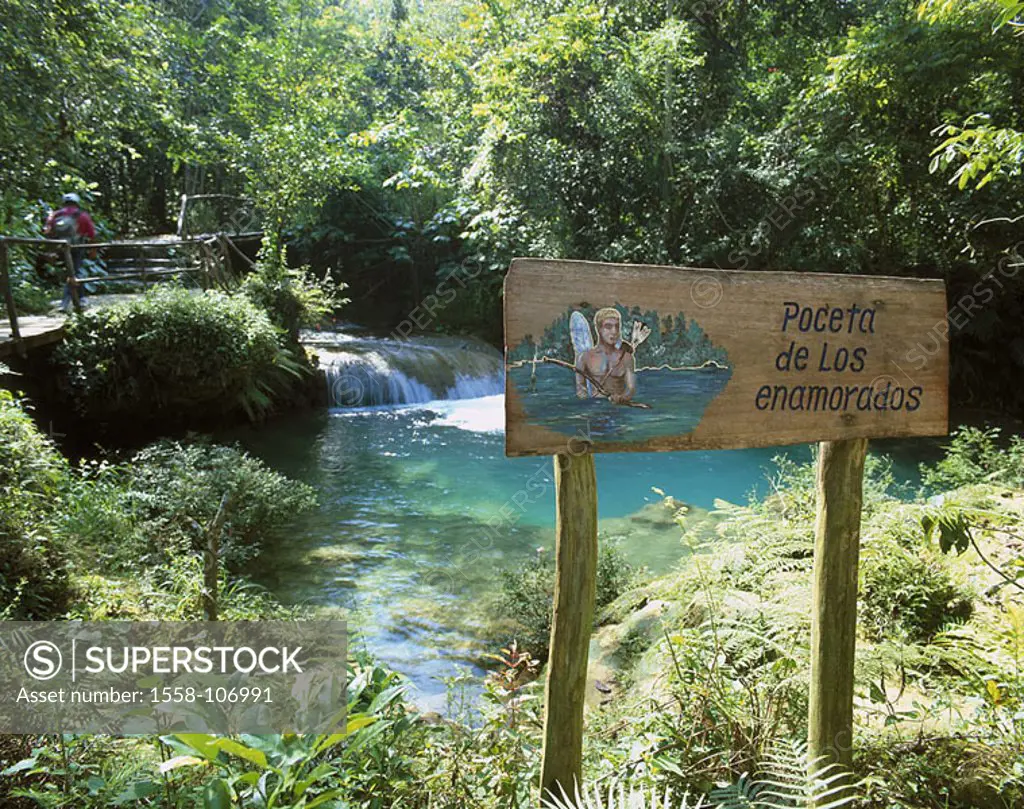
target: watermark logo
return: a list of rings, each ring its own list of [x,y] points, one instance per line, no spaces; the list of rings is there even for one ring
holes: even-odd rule
[[[701,308],[714,308],[721,302],[724,292],[722,283],[716,278],[712,276],[702,276],[695,280],[691,287],[691,298],[696,305]]]
[[[147,622],[102,621],[0,622],[0,734],[97,733],[124,735],[159,733],[171,728],[198,733],[344,733],[347,704],[347,630],[344,621],[329,621]]]
[[[60,673],[63,663],[63,656],[56,644],[48,640],[41,640],[33,643],[26,649],[23,659],[24,667],[29,676],[38,681],[49,681]]]

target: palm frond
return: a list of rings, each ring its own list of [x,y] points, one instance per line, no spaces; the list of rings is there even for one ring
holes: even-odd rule
[[[837,809],[858,799],[858,787],[851,773],[836,763],[826,763],[824,756],[811,758],[806,741],[778,740],[761,762],[761,769],[754,782],[758,788],[754,806],[765,809]]]
[[[570,798],[560,784],[561,797],[548,791],[541,804],[548,809],[702,809],[709,806],[703,797],[697,798],[696,803],[692,802],[688,793],[683,795],[681,804],[672,804],[670,791],[667,787],[662,794],[653,787],[646,791],[627,786],[623,781],[611,781],[605,793],[596,783],[581,793],[579,783],[576,784],[574,797]]]
[[[756,776],[745,773],[734,783],[718,785],[707,797],[699,796],[694,804],[688,792],[683,796],[680,803],[673,803],[670,790],[666,788],[663,793],[652,787],[646,790],[629,787],[622,781],[612,781],[605,790],[596,785],[582,791],[577,783],[574,796],[570,798],[562,787],[560,796],[548,792],[541,804],[548,809],[813,809],[838,809],[860,799],[860,783],[843,767],[834,763],[825,763],[824,757],[811,758],[805,741],[777,740],[762,761]]]

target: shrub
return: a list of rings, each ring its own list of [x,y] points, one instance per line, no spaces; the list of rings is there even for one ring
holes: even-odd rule
[[[202,584],[202,551],[206,548],[207,531],[225,495],[229,497],[220,536],[221,560],[226,570],[235,570],[258,555],[294,517],[316,505],[313,489],[276,473],[238,448],[206,444],[185,445],[164,441],[136,453],[128,463],[86,462],[64,479],[47,519],[60,543],[86,562],[87,573],[76,578],[75,616],[154,617],[200,613],[199,594]],[[222,588],[222,615],[243,615],[245,586],[235,582]],[[255,594],[249,614],[271,614],[272,601]],[[121,582],[116,576],[133,577]]]
[[[109,578],[95,573],[74,578],[75,600],[67,618],[86,620],[204,620],[205,615],[203,603],[204,581],[203,559],[197,554],[176,556],[167,562],[125,579]],[[244,579],[230,579],[222,568],[220,572],[218,592],[218,613],[221,620],[234,621],[267,620],[299,620],[310,617],[304,608],[282,606],[271,594],[257,585]]]
[[[328,278],[322,281],[314,280],[310,275],[307,267],[289,269],[271,261],[261,261],[253,272],[247,276],[242,285],[242,293],[252,302],[267,312],[273,323],[284,331],[292,342],[297,342],[300,328],[314,326],[337,307],[349,301],[338,296],[345,284],[336,285]]]
[[[552,615],[555,574],[555,561],[552,555],[540,551],[525,564],[504,572],[502,579],[502,597],[499,603],[499,609],[503,617],[511,618],[518,627],[515,634],[520,647],[527,649],[543,661],[548,657]],[[625,559],[623,552],[616,541],[601,541],[597,569],[596,610],[607,606],[631,585],[636,577],[636,571]]]
[[[1000,432],[999,428],[983,429],[962,426],[953,435],[944,458],[933,466],[921,465],[922,480],[926,487],[937,490],[947,490],[982,482],[998,482],[1024,488],[1024,439],[1013,435],[1007,447],[1000,447],[998,443]]]
[[[52,298],[60,296],[61,291],[45,287],[27,278],[17,279],[12,278],[12,294],[17,312],[21,314],[44,314],[50,311]]]
[[[47,524],[46,515],[66,476],[66,464],[51,442],[42,434],[10,392],[0,389],[0,620],[46,619],[60,614],[65,610],[69,594],[66,553],[63,544],[55,540]]]
[[[67,338],[56,354],[62,388],[83,415],[102,420],[128,417],[164,423],[206,418],[242,409],[253,419],[271,409],[275,398],[286,394],[303,367],[279,344],[277,331],[265,313],[243,296],[212,292],[196,295],[178,287],[157,288],[143,297],[71,319],[67,328]]]
[[[87,555],[96,568],[107,572],[124,568],[136,568],[140,562],[145,562],[143,546],[138,535],[138,525],[127,495],[124,469],[110,463],[85,461],[69,476],[52,519],[55,531],[68,545]]]
[[[149,552],[161,557],[179,550],[200,551],[205,547],[205,530],[214,518],[226,493],[230,497],[221,540],[221,556],[227,568],[237,568],[252,559],[298,515],[313,508],[317,500],[310,486],[289,479],[271,470],[261,461],[236,448],[207,444],[186,445],[165,441],[150,446],[135,455],[127,466],[127,499],[138,523],[138,530]]]
[[[947,624],[964,622],[973,614],[973,597],[968,589],[953,579],[945,559],[920,546],[909,548],[895,541],[883,540],[865,550],[862,573],[860,622],[865,633],[876,639],[888,636],[901,636],[912,642],[928,641]]]
[[[596,609],[600,609],[610,604],[614,601],[631,586],[640,572],[627,562],[619,540],[601,540],[598,558],[597,575]]]
[[[238,448],[209,444],[183,444],[164,440],[139,451],[127,463],[116,465],[96,462],[84,464],[68,482],[53,522],[68,544],[81,549],[106,572],[137,571],[140,566],[155,566],[171,562],[176,555],[203,552],[206,541],[206,531],[215,516],[225,494],[230,495],[221,537],[221,558],[228,567],[237,568],[257,555],[291,519],[316,505],[313,490],[305,484],[289,480]]]
[[[554,562],[550,554],[540,552],[520,567],[504,571],[501,582],[502,594],[499,604],[499,611],[502,616],[511,620],[515,626],[515,637],[521,647],[528,649],[541,660],[546,660],[549,648],[554,582]]]
[[[60,269],[54,269],[50,274],[36,269],[45,266],[37,262],[35,267],[30,259],[33,254],[30,250],[11,249],[9,253],[9,267],[10,289],[17,312],[22,315],[45,314],[50,310],[52,300],[62,295],[63,275]]]
[[[926,735],[896,744],[890,735],[876,734],[870,737],[861,737],[854,753],[856,769],[872,773],[866,781],[865,800],[857,805],[869,809],[902,809],[906,807],[925,807],[939,809],[978,809],[1021,806],[1024,801],[1024,789],[1021,782],[1019,756],[1006,747],[976,740],[967,735],[961,738],[941,735]]]

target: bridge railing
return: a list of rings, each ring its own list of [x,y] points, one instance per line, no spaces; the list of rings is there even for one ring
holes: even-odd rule
[[[156,281],[166,277],[196,274],[201,278],[212,282],[214,274],[211,265],[205,260],[203,240],[197,238],[150,241],[91,243],[71,246],[75,249],[101,250],[108,247],[127,255],[107,259],[111,263],[135,265],[125,269],[110,270],[107,274],[74,279],[73,283],[76,288],[88,283],[113,283],[131,281],[142,281],[144,286],[148,281]],[[183,249],[187,253],[195,249],[195,256],[173,257],[154,257],[151,251],[172,251]],[[201,282],[203,286],[209,285]]]
[[[150,240],[71,244],[63,240],[0,235],[0,288],[15,350],[22,351],[22,333],[15,304],[11,279],[11,247],[18,245],[56,251],[61,258],[75,311],[79,311],[81,290],[84,284],[97,283],[141,282],[144,289],[148,284],[175,276],[196,276],[199,284],[204,289],[216,287],[228,292],[237,287],[240,267],[253,268],[255,263],[235,241],[263,237],[260,232],[230,236],[224,233]],[[109,249],[107,274],[78,278],[75,273],[74,250],[100,250]],[[164,256],[154,256],[152,251],[166,251]]]
[[[197,229],[189,226],[188,215],[190,207],[194,209],[199,202],[200,209],[206,203],[217,201],[221,205],[214,205],[214,219],[216,223],[214,227],[199,231],[208,236],[218,233],[226,233],[239,239],[262,238],[262,232],[254,202],[250,197],[240,195],[212,193],[213,194],[182,194],[176,233],[179,238],[187,238],[196,235],[193,231]],[[224,203],[233,203],[237,203],[226,208]]]
[[[16,342],[20,341],[21,335],[10,276],[10,245],[31,245],[57,248],[61,250],[63,259],[71,275],[74,276],[71,249],[72,245],[65,241],[59,240],[23,237],[16,237],[0,236],[0,280],[12,338]]]

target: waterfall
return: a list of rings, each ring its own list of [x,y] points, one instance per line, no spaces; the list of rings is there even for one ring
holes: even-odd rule
[[[444,337],[437,336],[397,339],[333,332],[304,334],[301,342],[317,352],[326,373],[331,407],[355,407],[419,403],[443,399],[464,399],[500,394],[503,390],[502,356],[496,349],[474,338]]]

